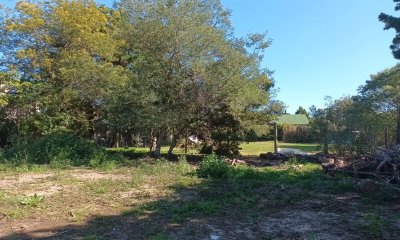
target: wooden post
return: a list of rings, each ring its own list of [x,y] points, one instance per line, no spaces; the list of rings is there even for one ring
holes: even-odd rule
[[[275,121],[274,126],[274,154],[277,154],[278,152],[278,131],[277,124]]]

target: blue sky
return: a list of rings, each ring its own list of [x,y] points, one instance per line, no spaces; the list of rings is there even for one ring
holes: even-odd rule
[[[393,30],[383,31],[384,24],[378,21],[378,14],[382,12],[397,15],[394,11],[394,4],[392,0],[280,0],[221,0],[224,6],[232,10],[232,23],[237,37],[256,32],[268,32],[268,37],[273,40],[271,47],[266,51],[263,66],[275,71],[274,76],[276,86],[279,90],[276,98],[283,101],[289,106],[288,111],[293,113],[300,105],[307,109],[312,105],[324,107],[324,96],[330,96],[336,99],[346,95],[353,95],[357,93],[357,88],[367,80],[370,75],[395,65],[397,61],[392,57],[389,46],[395,34]],[[100,0],[99,2],[111,6],[112,1]],[[16,0],[0,0],[4,3],[12,3]]]
[[[232,10],[232,22],[238,36],[253,32],[259,32],[268,31],[268,35],[273,41],[272,46],[267,50],[265,55],[264,66],[275,71],[276,86],[280,89],[277,98],[289,105],[288,111],[292,113],[301,105],[307,109],[312,105],[324,107],[324,96],[330,96],[335,99],[347,95],[353,95],[357,93],[357,88],[367,80],[370,75],[395,65],[397,61],[392,57],[389,46],[395,34],[393,30],[383,31],[384,24],[378,21],[378,15],[382,12],[395,14],[393,0],[337,0],[333,1],[323,0],[251,0],[246,1],[236,0],[223,0],[223,4]]]

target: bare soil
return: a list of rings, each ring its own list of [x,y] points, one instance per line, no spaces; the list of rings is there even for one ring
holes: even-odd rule
[[[238,207],[223,207],[215,213],[208,209],[215,207],[212,203],[202,205],[201,212],[191,211],[181,213],[179,208],[195,202],[204,195],[217,195],[222,191],[230,191],[230,185],[211,190],[197,187],[200,181],[191,176],[184,175],[177,177],[175,172],[165,173],[137,173],[127,169],[110,172],[103,172],[87,169],[74,169],[70,170],[51,171],[44,173],[4,174],[0,181],[0,239],[221,239],[372,239],[397,239],[400,234],[400,202],[373,200],[353,191],[335,194],[313,193],[309,196],[299,197],[304,195],[303,190],[289,185],[266,185],[258,188],[256,192],[259,196],[243,208],[239,202]],[[45,199],[36,206],[21,205],[21,199],[42,195]],[[173,219],[181,216],[181,220]],[[208,211],[212,214],[202,214]]]

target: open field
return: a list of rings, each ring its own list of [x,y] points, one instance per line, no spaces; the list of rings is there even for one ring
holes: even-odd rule
[[[246,156],[257,156],[262,153],[273,152],[274,150],[274,141],[265,141],[263,142],[251,142],[247,143],[245,142],[240,145],[241,150],[240,151],[241,155]],[[321,147],[317,144],[310,144],[288,143],[279,143],[279,148],[291,148],[298,149],[305,152],[314,152],[321,151]],[[136,157],[144,155],[149,153],[149,148],[133,147],[127,148],[112,148],[108,150],[110,151],[121,152],[128,156]],[[184,150],[180,148],[175,148],[173,152],[179,155],[184,154]],[[161,147],[161,153],[166,155],[169,147]],[[194,149],[190,149],[188,153],[191,154],[195,154],[198,152]]]
[[[186,161],[174,162],[146,160],[136,160],[131,165],[104,172],[87,168],[53,169],[43,166],[29,169],[21,168],[16,169],[3,167],[0,173],[0,239],[170,239],[210,239],[217,236],[223,239],[396,239],[400,233],[400,207],[397,192],[385,191],[375,196],[365,196],[357,193],[354,179],[341,176],[335,177],[324,176],[319,165],[294,161],[273,167],[252,167],[242,166],[232,167],[229,177],[221,179],[205,179],[197,177],[195,173],[196,165],[190,165]]]
[[[272,141],[266,141],[264,142],[257,142],[243,143],[239,146],[243,149],[239,152],[244,156],[249,155],[257,155],[257,156],[262,153],[273,152],[274,152],[274,142]],[[289,143],[278,143],[279,148],[291,148],[300,150],[304,152],[314,152],[321,151],[321,146],[317,144]]]

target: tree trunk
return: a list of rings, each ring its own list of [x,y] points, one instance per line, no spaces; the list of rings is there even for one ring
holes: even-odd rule
[[[155,136],[153,131],[152,150],[150,154],[153,157],[157,158],[161,156],[161,149],[163,134],[161,130],[158,130],[156,135]]]
[[[155,142],[158,140],[155,138],[153,127],[151,130],[150,137],[150,142],[149,146],[150,154],[154,151],[156,144]]]
[[[168,158],[172,158],[172,152],[175,147],[176,147],[177,143],[177,137],[174,133],[172,136],[172,140],[168,151]]]
[[[396,136],[396,144],[400,145],[400,106],[397,110],[397,121]]]
[[[188,150],[188,131],[186,128],[185,137],[185,148],[184,153],[187,154]]]

